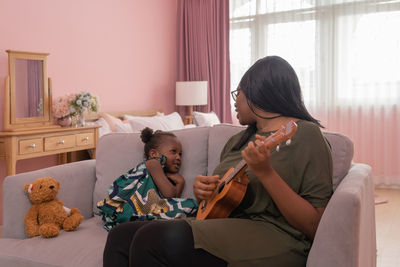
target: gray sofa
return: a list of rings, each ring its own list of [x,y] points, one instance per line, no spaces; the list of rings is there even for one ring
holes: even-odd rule
[[[107,235],[100,218],[97,214],[96,202],[105,197],[107,188],[114,179],[141,161],[143,156],[143,145],[139,138],[139,134],[131,133],[114,133],[103,136],[99,141],[96,160],[82,161],[10,176],[5,179],[3,186],[3,236],[0,240],[0,266],[10,267],[19,266],[69,266],[95,267],[102,266],[102,254]],[[368,165],[351,162],[353,154],[353,144],[349,138],[336,133],[324,133],[330,142],[333,150],[334,172],[333,183],[335,192],[326,209],[321,221],[306,266],[319,267],[347,267],[376,267],[375,218],[371,169]],[[85,219],[76,231],[72,232],[61,231],[60,235],[51,239],[44,239],[40,237],[26,238],[24,230],[24,217],[31,205],[22,187],[36,178],[50,176],[60,181],[61,187],[58,196],[67,206],[79,208]],[[192,190],[193,179],[198,174],[210,174],[218,162],[220,151],[228,138],[244,128],[225,124],[212,127],[199,127],[174,131],[182,143],[184,153],[181,173],[186,179],[186,185],[183,193],[183,197],[193,197]]]

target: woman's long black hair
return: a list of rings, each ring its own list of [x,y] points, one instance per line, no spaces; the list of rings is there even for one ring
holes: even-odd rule
[[[309,113],[304,105],[300,86],[297,75],[294,70],[288,62],[279,56],[267,56],[257,61],[246,71],[239,84],[241,92],[244,94],[253,113],[257,116],[262,117],[255,112],[251,105],[268,112],[275,113],[287,117],[293,117],[312,122],[323,128],[319,121],[313,118]],[[253,134],[257,132],[257,128],[256,123],[249,125],[242,137],[234,147],[233,150],[239,150]]]

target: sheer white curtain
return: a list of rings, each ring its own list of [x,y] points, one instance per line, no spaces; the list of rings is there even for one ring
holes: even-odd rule
[[[302,87],[305,104],[313,116],[321,121],[328,131],[340,132],[350,137],[355,145],[354,161],[366,163],[372,166],[376,185],[396,187],[400,186],[400,8],[400,0],[393,1],[387,0],[376,1],[334,0],[230,0],[230,36],[231,80],[232,90],[236,87],[241,77],[250,65],[260,58],[269,55],[278,55],[286,59],[296,70]]]

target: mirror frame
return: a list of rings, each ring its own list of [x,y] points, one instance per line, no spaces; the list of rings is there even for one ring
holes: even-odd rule
[[[5,82],[4,125],[4,131],[27,130],[31,130],[37,128],[42,128],[44,127],[49,128],[58,127],[57,125],[53,125],[52,120],[51,81],[47,74],[47,57],[50,53],[24,52],[26,51],[5,50],[8,54],[9,74],[6,78]],[[42,90],[43,100],[43,114],[39,117],[34,117],[16,118],[16,105],[17,101],[16,92],[16,86],[15,59],[38,60],[42,61],[42,74],[43,86]]]

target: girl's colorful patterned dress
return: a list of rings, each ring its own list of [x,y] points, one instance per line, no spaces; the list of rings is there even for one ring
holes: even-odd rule
[[[105,223],[104,227],[108,232],[113,227],[121,223],[136,220],[171,219],[188,217],[192,217],[196,216],[198,205],[195,199],[171,198],[163,198],[146,167],[144,161],[126,173],[117,178],[110,186],[108,190],[108,196],[103,200],[98,202],[97,206],[100,210],[99,214]],[[159,160],[163,168],[165,168],[166,156],[161,156]]]

